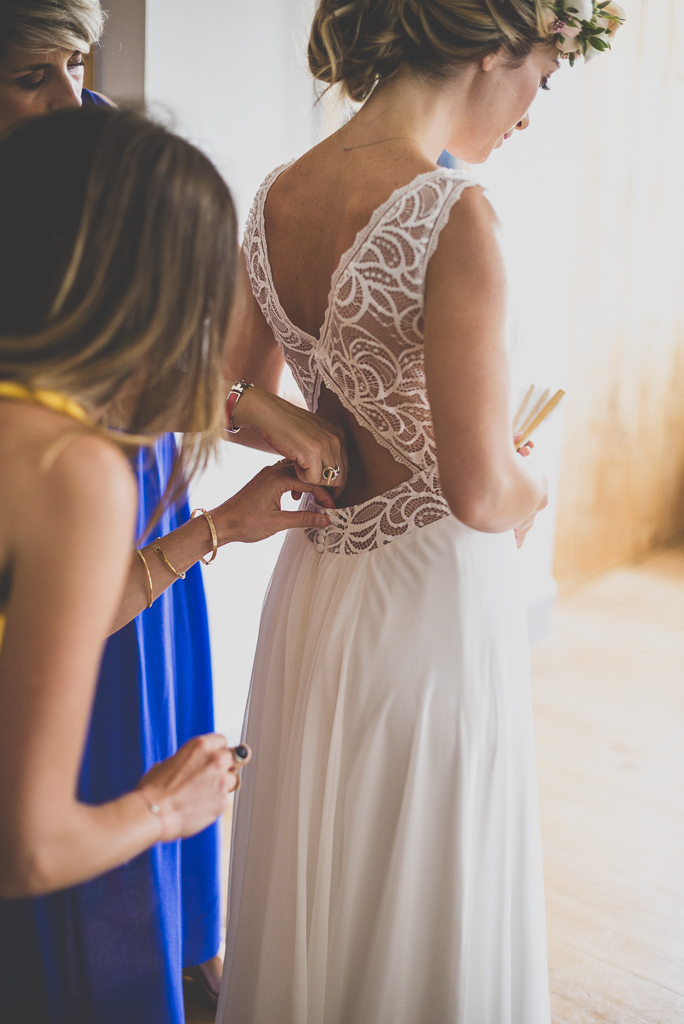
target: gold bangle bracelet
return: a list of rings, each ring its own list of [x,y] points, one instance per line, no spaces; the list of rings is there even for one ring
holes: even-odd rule
[[[145,557],[140,549],[136,549],[136,553],[140,558],[143,564],[147,578],[148,590],[149,591],[147,609],[151,608],[154,598],[152,577]]]
[[[175,575],[179,579],[185,579],[186,573],[179,572],[169,561],[161,548],[156,541],[152,546],[154,550],[161,560]]]
[[[208,523],[211,534],[212,542],[212,555],[208,560],[200,555],[200,560],[203,564],[208,565],[212,563],[216,557],[218,549],[218,543],[217,532],[211,514],[202,508],[197,508],[191,512],[191,519],[194,519],[198,514],[202,514]]]

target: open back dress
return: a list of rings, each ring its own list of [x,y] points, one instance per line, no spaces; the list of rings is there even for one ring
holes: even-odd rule
[[[246,230],[245,252],[252,289],[312,412],[323,383],[411,475],[410,480],[360,505],[329,511],[330,528],[287,536],[265,601],[244,734],[255,754],[237,801],[231,872],[226,960],[218,1019],[223,1024],[549,1024],[543,885],[525,612],[518,582],[518,557],[513,533],[476,532],[454,518],[441,492],[424,368],[423,327],[426,269],[451,210],[473,179],[439,167],[396,191],[378,208],[342,258],[331,282],[329,305],[319,339],[291,324],[275,291],[266,242],[263,206],[281,167],[266,179],[256,198]]]

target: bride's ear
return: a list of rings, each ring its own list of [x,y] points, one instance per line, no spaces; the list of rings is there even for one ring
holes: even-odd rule
[[[485,72],[490,72],[501,63],[505,60],[506,52],[504,47],[500,47],[499,49],[491,53],[480,59],[479,64],[481,70]]]

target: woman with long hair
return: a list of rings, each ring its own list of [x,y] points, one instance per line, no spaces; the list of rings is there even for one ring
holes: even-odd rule
[[[0,908],[0,941],[12,944],[12,969],[5,976],[18,993],[48,986],[55,1013],[75,1020],[81,1006],[104,1004],[116,1020],[130,1016],[142,994],[147,1003],[147,1023],[182,1019],[181,970],[192,969],[209,995],[218,989],[221,961],[217,954],[220,938],[219,826],[211,826],[199,835],[160,847],[137,862],[134,873],[127,866],[70,890]],[[138,483],[137,537],[158,544],[168,562],[163,562],[148,542],[143,561],[134,554],[120,605],[109,628],[113,634],[104,651],[79,782],[80,798],[98,804],[127,792],[154,762],[171,754],[191,737],[213,731],[212,679],[207,614],[198,559],[211,560],[213,540],[205,514],[191,519],[187,500],[181,493],[161,507],[177,455],[172,430],[183,426],[166,416],[169,429],[150,446],[131,451]],[[28,119],[60,110],[107,106],[107,100],[83,87],[84,54],[98,42],[104,19],[99,0],[0,0],[0,138]],[[297,459],[303,481],[320,481],[318,465],[344,463],[339,435],[306,413],[250,387],[233,410],[236,427],[268,398],[268,414],[256,417],[274,449]],[[233,533],[234,502],[209,511],[221,542]],[[267,475],[242,503],[254,536],[254,502],[271,496],[273,481]],[[11,265],[15,260],[16,238],[2,234],[3,258]],[[114,958],[106,935],[136,935],[135,942],[120,943]],[[38,262],[50,239],[39,235],[32,241]],[[50,160],[39,186],[49,191],[54,161]],[[261,522],[265,534],[286,524],[277,518]],[[137,929],[141,905],[148,907],[145,932]],[[147,980],[131,987],[128,979],[138,976],[143,961]],[[29,285],[36,273],[29,262],[25,269]],[[79,935],[99,936],[97,941],[79,942]],[[111,1004],[109,991],[118,990],[120,999]],[[2,278],[0,288],[8,292],[10,277]],[[155,601],[148,609],[151,586]]]
[[[138,493],[127,454],[174,427],[185,433],[164,504],[207,462],[223,422],[224,389],[220,373],[231,316],[237,253],[235,213],[227,187],[209,161],[189,144],[136,115],[96,110],[65,112],[28,121],[0,144],[0,475],[3,499],[0,505],[0,898],[0,1008],[3,1022],[26,1021],[162,1020],[181,1019],[174,957],[165,956],[166,945],[183,942],[177,928],[163,935],[165,891],[150,884],[151,865],[173,854],[181,871],[182,843],[202,835],[224,809],[246,749],[234,753],[213,731],[190,739],[177,752],[175,735],[158,737],[156,750],[125,749],[135,723],[160,716],[173,731],[162,702],[129,708],[134,724],[117,715],[89,730],[104,641],[125,602],[132,549],[137,538]],[[320,513],[281,513],[280,495],[293,487],[293,477],[280,467],[271,467],[222,507],[216,518],[203,516],[205,556],[231,540],[254,541],[285,528],[327,521]],[[156,607],[154,559],[170,574],[181,572],[163,539],[133,553],[145,576],[148,608]],[[118,745],[122,770],[114,775],[107,755]],[[127,679],[114,679],[125,707]],[[27,901],[19,898],[59,890],[53,897]]]
[[[347,440],[349,475],[338,488],[329,528],[287,537],[264,607],[244,736],[255,751],[254,768],[239,795],[234,829],[226,957],[218,1020],[231,1024],[549,1024],[543,887],[524,605],[518,584],[516,550],[547,500],[545,476],[516,450],[511,430],[505,333],[506,285],[496,218],[487,196],[467,174],[435,164],[443,149],[470,163],[482,162],[516,130],[528,127],[530,105],[566,56],[604,49],[620,18],[616,5],[513,0],[318,0],[310,36],[309,65],[314,77],[363,104],[354,117],[305,155],[270,174],[256,196],[243,242],[251,298],[229,354],[230,372],[275,390],[287,362],[312,410],[343,428]]]

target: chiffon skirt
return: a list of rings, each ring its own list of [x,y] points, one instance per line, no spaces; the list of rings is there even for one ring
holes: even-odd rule
[[[549,1024],[543,885],[525,617],[517,582],[517,559],[513,534],[481,534],[448,517],[371,551],[355,555],[320,553],[302,532],[288,535],[266,599],[244,736],[255,751],[237,803],[232,858],[226,964],[217,1020],[223,1024]]]

